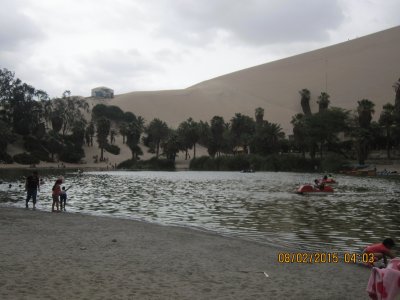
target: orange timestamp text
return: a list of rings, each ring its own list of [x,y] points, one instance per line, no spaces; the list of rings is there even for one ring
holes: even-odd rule
[[[332,263],[337,263],[341,262],[348,263],[372,263],[376,260],[372,253],[354,253],[346,252],[342,253],[332,252],[279,252],[277,257],[279,263],[298,263],[309,264]]]

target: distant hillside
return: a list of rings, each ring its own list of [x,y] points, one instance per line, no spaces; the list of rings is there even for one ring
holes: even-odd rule
[[[287,133],[291,133],[292,129],[290,122],[292,116],[301,111],[299,90],[306,88],[311,91],[312,110],[316,111],[316,103],[319,93],[326,90],[331,97],[331,106],[337,106],[352,110],[356,108],[358,99],[368,98],[376,104],[375,118],[379,117],[382,106],[388,102],[394,103],[394,93],[392,85],[400,76],[400,26],[336,45],[250,68],[239,71],[205,81],[183,90],[175,90],[140,92],[134,92],[115,96],[108,104],[120,106],[124,111],[130,111],[143,116],[148,122],[156,116],[173,126],[190,117],[199,120],[209,121],[214,115],[221,115],[228,121],[237,111],[254,117],[255,107],[263,107],[265,111],[265,119],[272,122],[279,123]]]

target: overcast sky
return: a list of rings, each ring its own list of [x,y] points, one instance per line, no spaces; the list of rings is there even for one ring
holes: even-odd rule
[[[399,25],[400,0],[190,0],[0,0],[0,68],[6,68],[14,72],[17,77],[39,89],[47,91],[51,97],[59,97],[64,90],[70,90],[75,95],[89,96],[91,88],[98,86],[106,86],[114,89],[116,94],[136,91],[186,88],[199,82],[242,69],[342,42]]]

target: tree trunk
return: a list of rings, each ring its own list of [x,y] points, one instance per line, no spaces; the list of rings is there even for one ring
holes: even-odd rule
[[[196,158],[196,143],[193,144],[193,150],[194,148],[193,152],[194,150],[193,154],[193,158]]]
[[[158,160],[159,154],[159,149],[160,143],[158,140],[156,147],[156,157]]]
[[[386,143],[387,157],[389,159],[391,158],[390,151],[390,129],[391,128],[387,127],[387,139]]]

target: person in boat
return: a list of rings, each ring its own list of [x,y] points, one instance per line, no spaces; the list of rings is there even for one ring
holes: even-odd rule
[[[320,182],[318,179],[315,179],[314,182],[314,186],[315,188],[320,190],[324,190],[325,184],[322,179]]]
[[[390,238],[385,238],[382,243],[373,244],[366,247],[363,251],[363,253],[373,253],[375,261],[376,262],[382,259],[385,267],[387,266],[387,257],[391,258],[391,259],[395,257],[395,256],[392,250],[394,248],[395,244],[394,240]]]

